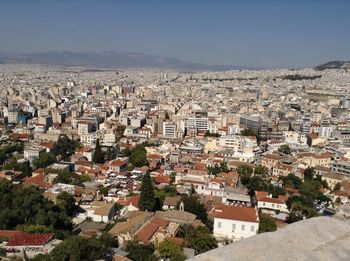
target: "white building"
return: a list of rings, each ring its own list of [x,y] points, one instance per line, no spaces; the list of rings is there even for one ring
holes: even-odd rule
[[[188,128],[194,128],[198,130],[204,131],[208,130],[208,118],[187,118],[185,122],[185,127]]]
[[[24,148],[24,159],[27,160],[32,161],[34,158],[39,157],[40,153],[42,153],[46,151],[46,149],[41,147],[37,147],[29,146]]]
[[[87,134],[92,132],[92,124],[90,122],[86,121],[82,121],[78,123],[78,134],[80,135]]]
[[[211,212],[214,218],[214,230],[213,232],[214,236],[218,241],[229,240],[235,241],[253,236],[257,234],[259,227],[259,218],[257,210],[254,208],[236,206],[224,205],[216,205],[212,212]]]
[[[17,124],[19,119],[19,112],[16,110],[9,110],[8,113],[8,123],[11,124]]]
[[[169,122],[163,122],[163,137],[170,138],[175,138],[177,137],[176,133],[177,135],[177,128],[175,123]]]
[[[288,207],[286,203],[286,202],[288,198],[289,197],[280,195],[278,198],[274,198],[266,192],[262,191],[256,191],[256,193],[257,205],[258,209],[262,211],[262,213],[272,214],[279,214],[280,212],[285,213],[289,213]]]

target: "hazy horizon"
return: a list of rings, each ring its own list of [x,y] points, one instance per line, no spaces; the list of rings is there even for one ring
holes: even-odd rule
[[[89,51],[100,52],[110,50],[124,52],[132,52],[176,58],[186,62],[202,63],[210,65],[223,65],[264,68],[299,68],[310,67],[333,60],[350,60],[350,35],[347,30],[350,23],[350,1],[335,0],[285,1],[270,0],[264,1],[201,1],[197,0],[189,1],[99,1],[82,0],[58,1],[29,0],[25,1],[13,1],[5,0],[0,3],[0,23],[5,26],[0,27],[1,43],[0,52],[27,53],[53,51],[67,51],[80,52]]]

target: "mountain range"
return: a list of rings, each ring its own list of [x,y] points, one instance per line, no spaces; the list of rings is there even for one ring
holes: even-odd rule
[[[46,51],[48,52],[26,53],[0,53],[0,64],[18,63],[19,64],[39,64],[48,65],[71,66],[76,66],[90,68],[127,69],[170,69],[184,71],[220,71],[229,70],[254,69],[245,67],[222,65],[209,65],[201,63],[197,63],[185,62],[176,58],[164,57],[156,55],[149,55],[141,53],[129,52],[131,53],[115,51],[91,52],[53,51]]]
[[[315,68],[316,70],[320,70],[320,71],[328,69],[350,69],[350,62],[348,61],[332,61],[316,66]]]

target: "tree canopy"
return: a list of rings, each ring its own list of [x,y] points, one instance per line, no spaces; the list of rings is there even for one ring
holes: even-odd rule
[[[129,162],[135,167],[140,167],[148,165],[149,163],[146,156],[147,152],[145,148],[147,146],[149,146],[149,144],[145,143],[141,144],[136,145],[136,147],[130,150],[126,150],[123,152],[127,155],[125,156],[129,156]]]
[[[196,215],[198,219],[199,219],[205,224],[206,224],[208,220],[207,211],[205,205],[200,202],[198,197],[197,195],[187,196],[189,195],[185,195],[181,197],[183,198],[182,199],[179,203],[178,201],[177,209],[179,209],[179,207],[182,201],[184,204],[184,210],[188,212]]]
[[[31,186],[15,186],[6,179],[0,179],[0,203],[1,207],[0,216],[0,229],[14,229],[18,225],[28,224],[49,226],[60,230],[66,230],[71,228],[71,220],[66,210],[61,208],[42,196],[41,192],[37,187]]]
[[[76,174],[75,172],[71,172],[68,170],[64,170],[58,173],[58,174],[53,181],[54,184],[59,183],[69,184],[74,185],[80,185],[84,182],[92,180],[91,179],[89,176],[84,174],[80,175]]]
[[[165,240],[159,244],[158,249],[159,253],[162,258],[170,258],[170,261],[173,256],[180,256],[182,253],[182,247],[175,242],[176,241],[169,239],[167,239]]]
[[[73,140],[69,139],[67,135],[61,135],[58,140],[55,144],[53,148],[52,153],[57,156],[60,156],[61,159],[67,159],[72,155],[73,155],[75,151],[80,145],[78,141]]]
[[[66,238],[63,242],[53,249],[51,253],[47,255],[39,255],[32,260],[37,261],[77,261],[81,260],[88,261],[92,261],[104,258],[111,255],[111,247],[117,247],[117,242],[110,235],[103,233],[100,238],[93,237],[91,238],[86,238],[78,236],[73,236]]]
[[[291,149],[290,149],[289,145],[281,145],[278,150],[280,151],[278,152],[285,154],[289,154],[291,153]]]
[[[215,176],[220,173],[223,172],[229,172],[229,170],[226,163],[223,163],[219,164],[215,164],[214,166],[210,166],[209,165],[208,170],[211,175],[215,175]]]
[[[144,210],[151,211],[155,211],[156,207],[156,200],[154,192],[153,184],[149,173],[146,173],[143,178],[142,180],[140,197],[139,204],[140,210],[146,211]]]
[[[43,153],[40,153],[39,157],[38,157],[33,160],[33,164],[35,168],[45,168],[54,163],[55,161],[56,163],[56,158],[54,154],[45,152],[41,152]]]
[[[254,130],[247,128],[243,130],[242,129],[241,134],[243,136],[256,136],[257,134]]]
[[[203,226],[198,226],[200,227],[194,228],[192,227],[188,229],[187,234],[185,238],[185,246],[191,248],[195,250],[196,254],[199,254],[208,251],[212,249],[217,248],[217,242],[213,236],[210,232],[209,229]]]
[[[277,229],[277,225],[275,221],[272,217],[262,214],[260,214],[259,217],[260,222],[259,223],[259,228],[258,233],[271,232],[276,231]]]
[[[103,164],[104,162],[104,155],[101,148],[100,143],[98,138],[96,141],[95,149],[92,160],[95,163],[99,163]]]
[[[125,251],[127,251],[129,253],[128,257],[133,260],[136,261],[153,261],[157,260],[156,256],[154,254],[154,249],[153,245],[148,245],[140,244],[134,241],[130,241],[126,244]]]

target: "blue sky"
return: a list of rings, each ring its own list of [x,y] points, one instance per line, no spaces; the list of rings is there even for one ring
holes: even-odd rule
[[[131,0],[127,1],[89,0],[1,0],[0,5],[0,52],[32,52],[52,50],[90,51],[116,50],[147,53],[179,58],[185,61],[246,66],[279,67],[305,67],[333,60],[350,60],[350,1],[344,0],[226,0]]]

